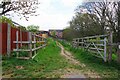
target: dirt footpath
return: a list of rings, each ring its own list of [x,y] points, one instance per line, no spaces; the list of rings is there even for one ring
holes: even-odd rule
[[[70,63],[74,65],[78,65],[82,67],[86,67],[85,66],[84,64],[80,64],[80,62],[75,59],[74,58],[71,54],[70,52],[66,51],[62,45],[61,44],[57,42],[57,44],[61,49],[61,55],[66,58],[69,62]],[[82,74],[81,74],[80,70],[74,69],[67,69],[68,72],[60,77],[65,78],[87,78]]]
[[[73,57],[71,53],[64,49],[64,47],[59,43],[57,43],[58,45],[61,49],[61,55],[63,56],[72,64],[81,66],[82,68],[86,66],[85,65],[80,63],[80,62]]]
[[[66,71],[70,71],[61,76],[63,78],[100,78],[100,76],[94,72],[89,71],[89,70],[84,72],[83,70],[84,74],[83,75],[82,70],[76,69],[69,69]],[[69,51],[65,50],[63,46],[58,42],[56,42],[57,44],[61,49],[61,55],[67,59],[69,63],[74,64],[72,65],[77,65],[83,68],[87,67],[86,66],[85,64],[81,63],[79,62],[81,61],[76,60],[74,57]]]

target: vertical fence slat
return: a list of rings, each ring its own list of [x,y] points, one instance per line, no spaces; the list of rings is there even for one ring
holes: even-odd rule
[[[34,33],[34,42],[36,42],[36,38]],[[36,43],[34,43],[34,48],[36,48]],[[36,55],[36,50],[34,52]]]
[[[83,43],[84,45],[84,39],[82,39],[83,44],[82,42],[82,48],[84,48]]]
[[[29,32],[29,43],[30,41],[29,46],[30,52],[29,57],[32,58],[32,34],[33,33]]]
[[[22,48],[22,30],[20,28],[20,38],[21,44],[20,44]]]
[[[78,37],[77,46],[79,49],[79,39]]]
[[[19,56],[19,51],[18,53],[19,46],[18,41],[18,37],[19,35],[17,30],[16,32],[16,43],[17,41],[16,45],[17,53],[17,59]]]

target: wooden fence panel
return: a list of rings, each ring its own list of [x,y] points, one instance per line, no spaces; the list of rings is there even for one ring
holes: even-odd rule
[[[22,33],[22,41],[28,41],[28,32],[24,31]]]
[[[15,41],[16,39],[16,33],[17,29],[15,28],[11,28],[11,51],[12,50],[16,47],[15,43],[14,45],[12,41]]]
[[[7,42],[8,38],[7,39],[8,33],[6,32],[8,32],[7,28],[8,30],[8,24],[6,23],[0,23],[1,24],[0,29],[1,29],[0,32],[0,43],[1,47],[0,45],[0,51],[1,53],[0,54],[5,55],[6,55],[7,51],[7,46],[8,46]],[[19,37],[19,41],[22,40],[27,41],[28,39],[28,32],[22,31],[22,35],[21,35],[20,34],[20,29],[11,27],[11,31],[10,35],[11,33],[10,38],[10,44],[11,42],[10,48],[10,52],[13,51],[14,48],[16,48],[16,45],[12,42],[16,40],[16,33],[18,30]],[[21,38],[23,39],[20,39],[20,35],[21,36],[22,36]],[[19,46],[20,47],[21,47],[20,43]],[[2,32],[1,33],[1,31],[2,31]]]
[[[13,51],[14,48],[16,48],[16,45],[12,42],[16,40],[16,33],[18,30],[18,36],[19,36],[18,40],[21,41],[20,37],[21,35],[20,34],[20,30],[16,28],[11,28],[11,50]],[[23,47],[20,45],[19,43],[19,47]],[[25,37],[27,37],[26,35]],[[23,35],[24,35],[24,34],[23,33]]]
[[[4,56],[7,52],[7,23],[2,23],[2,53]]]

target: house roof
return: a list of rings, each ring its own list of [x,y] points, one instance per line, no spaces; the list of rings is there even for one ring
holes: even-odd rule
[[[56,29],[51,29],[50,31],[49,29],[49,33],[51,31],[63,32],[63,30],[58,30],[60,29],[54,30]]]

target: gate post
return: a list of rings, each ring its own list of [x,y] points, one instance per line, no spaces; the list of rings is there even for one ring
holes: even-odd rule
[[[118,52],[117,50],[118,58],[118,63],[120,63],[120,44],[118,44]]]
[[[111,62],[112,58],[112,48],[113,38],[111,30],[109,33],[108,42],[108,62]]]

